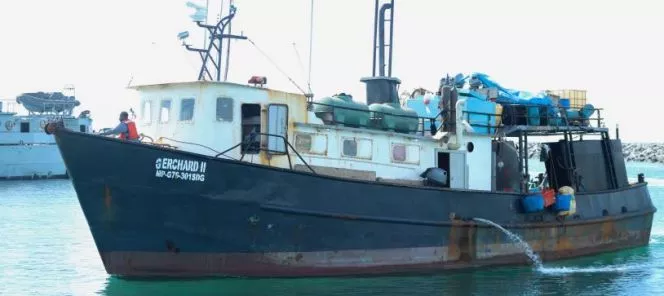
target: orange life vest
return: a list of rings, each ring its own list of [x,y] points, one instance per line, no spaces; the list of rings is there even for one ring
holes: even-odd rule
[[[139,137],[136,127],[135,122],[134,122],[130,120],[127,120],[123,122],[128,125],[127,126],[128,132],[126,133],[120,133],[120,139],[136,140],[140,138]]]

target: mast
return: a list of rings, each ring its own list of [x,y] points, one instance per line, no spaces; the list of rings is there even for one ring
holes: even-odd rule
[[[376,78],[376,71],[379,77],[391,77],[392,73],[392,64],[393,30],[394,6],[394,0],[390,0],[390,2],[379,5],[380,0],[376,0],[375,4],[374,19],[374,33],[373,56],[373,63],[372,76]],[[387,21],[389,24],[389,38],[386,42],[385,29]],[[387,61],[386,63],[385,51],[386,47],[390,47],[387,56]],[[386,19],[386,13],[389,9],[390,17]],[[378,61],[376,61],[376,56],[378,56]]]
[[[227,39],[226,52],[226,58],[224,76],[224,81],[227,81],[228,72],[230,60],[230,48],[231,44],[230,39]],[[229,22],[228,27],[228,34],[232,34],[232,23]],[[232,0],[230,1],[229,10],[229,15],[231,12],[230,10],[233,5],[233,1]],[[223,13],[223,1],[222,4],[221,13]]]
[[[393,25],[392,27],[394,0],[379,5],[380,0],[375,0],[374,23],[373,64],[372,77],[363,77],[360,81],[366,83],[366,103],[369,105],[377,103],[381,104],[386,103],[390,103],[399,106],[398,85],[402,82],[397,78],[392,76],[391,70],[392,66]],[[388,39],[386,42],[386,23],[390,22]],[[390,49],[387,54],[387,63],[386,61],[385,52],[388,45]],[[391,17],[387,20],[386,15],[389,9]]]
[[[187,50],[196,52],[201,56],[202,63],[197,80],[221,81],[222,71],[226,72],[224,73],[224,81],[227,77],[228,67],[228,61],[226,64],[226,69],[222,70],[222,57],[224,40],[237,39],[246,40],[247,36],[238,35],[234,35],[230,33],[225,33],[226,28],[229,27],[236,13],[236,8],[231,1],[229,9],[229,14],[219,20],[216,25],[211,25],[203,24],[203,14],[207,15],[207,9],[188,1],[187,6],[194,8],[196,11],[192,18],[198,26],[205,29],[210,36],[209,44],[204,48],[196,48],[186,43],[185,40],[190,34],[186,31],[178,34],[179,39],[183,42],[182,44]],[[227,49],[227,58],[230,53],[230,49]]]

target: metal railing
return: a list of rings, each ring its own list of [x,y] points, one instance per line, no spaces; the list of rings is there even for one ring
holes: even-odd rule
[[[569,115],[567,108],[532,104],[501,104],[503,108],[499,115],[497,112],[492,113],[472,111],[463,111],[463,117],[472,127],[485,128],[492,135],[491,131],[500,128],[512,126],[539,127],[549,127],[553,130],[562,127],[575,127],[602,128],[604,118],[601,117],[601,108],[584,109],[587,113],[592,109],[592,114],[587,117],[581,116],[581,109],[572,109]],[[484,120],[477,118],[486,116]],[[490,124],[493,118],[495,124]],[[570,118],[570,114],[576,116]],[[478,123],[480,121],[487,123]],[[538,113],[535,115],[530,113]],[[443,124],[451,124],[448,122]]]
[[[266,133],[253,132],[249,134],[249,140],[245,140],[215,155],[215,157],[226,156],[225,153],[237,148],[237,147],[241,147],[241,156],[239,160],[242,161],[244,157],[247,153],[249,145],[258,142],[258,150],[263,151],[269,152],[277,154],[284,154],[287,156],[289,167],[293,171],[293,167],[291,157],[288,151],[289,147],[293,151],[302,162],[313,174],[317,174],[313,169],[304,159],[294,147],[290,143],[285,136]],[[257,135],[271,137],[276,137],[282,139],[284,144],[286,151],[280,151],[272,150],[268,148],[262,146],[260,140],[253,140]]]
[[[332,108],[332,113],[334,113],[335,109],[347,110],[361,112],[365,112],[369,113],[368,125],[357,125],[349,124],[346,122],[339,122],[335,120],[333,114],[331,122],[335,124],[343,124],[346,126],[362,128],[385,130],[379,126],[379,122],[384,119],[384,116],[414,119],[418,119],[417,128],[415,129],[398,129],[399,132],[420,134],[421,135],[425,135],[428,131],[433,135],[442,128],[442,125],[431,130],[431,125],[435,126],[435,121],[441,121],[445,111],[441,111],[432,117],[425,117],[390,113],[388,112],[375,111],[335,105],[333,105],[315,102],[307,102],[311,105],[316,105],[328,107]],[[430,124],[428,130],[426,126],[427,120]]]
[[[501,104],[503,108],[502,112],[493,112],[463,111],[463,117],[472,128],[486,129],[488,134],[494,134],[496,130],[507,126],[550,127],[567,127],[574,126],[602,128],[604,118],[601,117],[601,108],[583,109],[569,109],[547,105],[525,104]],[[418,129],[399,130],[401,132],[425,135],[428,129],[432,135],[441,130],[454,131],[456,119],[451,110],[442,110],[432,117],[424,117],[377,111],[313,102],[308,104],[330,107],[332,114],[337,109],[369,113],[369,120],[367,125],[355,125],[336,121],[334,114],[328,119],[335,124],[343,124],[347,126],[384,130],[378,123],[386,116],[409,118],[418,120]],[[431,125],[436,126],[436,121],[442,122],[436,129],[426,128],[427,120]],[[581,110],[588,111],[592,110],[592,114],[586,118],[580,114]],[[537,115],[530,114],[535,110],[537,110]],[[577,115],[572,118],[568,115]],[[477,119],[485,116],[485,119]]]

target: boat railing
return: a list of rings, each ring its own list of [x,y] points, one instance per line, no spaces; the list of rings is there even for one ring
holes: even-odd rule
[[[604,118],[601,117],[601,108],[588,107],[584,108],[575,109],[547,105],[527,104],[507,104],[501,103],[502,108],[502,112],[487,112],[471,111],[463,110],[463,119],[472,127],[481,131],[485,131],[490,134],[496,134],[501,128],[504,130],[514,127],[523,130],[539,131],[544,133],[562,131],[567,131],[571,128],[577,128],[581,130],[600,128],[604,128]],[[443,124],[443,130],[452,130],[455,122],[445,121]],[[448,115],[450,111],[442,111]]]
[[[315,170],[309,165],[299,153],[291,144],[285,136],[273,134],[256,132],[250,133],[248,138],[233,146],[215,155],[215,157],[226,156],[225,154],[241,146],[241,156],[239,160],[242,161],[247,152],[250,145],[255,142],[256,135],[257,136],[275,137],[282,140],[287,151],[278,151],[270,149],[259,144],[257,149],[270,153],[281,154],[285,154],[288,160],[289,168],[293,171],[293,166],[290,153],[288,151],[289,149],[293,151],[306,167],[314,174],[316,174]]]
[[[541,132],[554,132],[578,128],[579,130],[597,128],[603,128],[604,120],[601,116],[602,108],[594,108],[589,105],[582,108],[568,108],[557,106],[520,103],[516,104],[498,103],[502,108],[502,112],[463,111],[463,117],[476,132],[490,134],[495,134],[501,129],[505,130],[511,127],[518,127],[522,129],[529,129]],[[425,117],[390,113],[314,102],[309,104],[329,107],[333,113],[336,109],[366,112],[370,112],[370,118],[368,124],[359,126],[336,121],[334,115],[327,119],[334,124],[342,124],[346,126],[385,130],[375,123],[381,116],[386,116],[418,119],[418,124],[416,129],[403,130],[400,132],[424,135],[428,134],[433,135],[439,131],[453,131],[456,120],[453,110],[441,110],[433,117]]]
[[[313,102],[309,102],[309,104],[323,106],[332,108],[333,113],[335,109],[346,110],[364,112],[368,112],[370,115],[369,121],[367,125],[354,125],[343,122],[335,121],[333,115],[331,122],[335,124],[341,124],[352,127],[385,130],[376,125],[376,122],[386,116],[403,118],[416,119],[418,120],[417,128],[413,129],[404,129],[399,131],[411,134],[415,133],[423,136],[428,134],[433,135],[442,128],[442,124],[441,124],[444,112],[442,110],[431,117],[413,116],[412,115],[396,114],[387,112],[375,111],[335,105]]]

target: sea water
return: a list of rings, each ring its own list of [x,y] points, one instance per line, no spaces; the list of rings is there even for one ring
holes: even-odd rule
[[[628,176],[634,180],[639,172],[645,173],[653,202],[660,211],[655,214],[650,245],[618,252],[570,260],[544,263],[541,267],[531,266],[499,268],[484,268],[419,276],[293,279],[214,279],[192,280],[128,280],[107,276],[73,189],[70,180],[24,181],[0,182],[0,295],[275,295],[556,295],[664,295],[664,219],[661,212],[664,207],[664,166],[652,164],[640,164],[628,163]],[[531,171],[542,169],[533,164]]]

